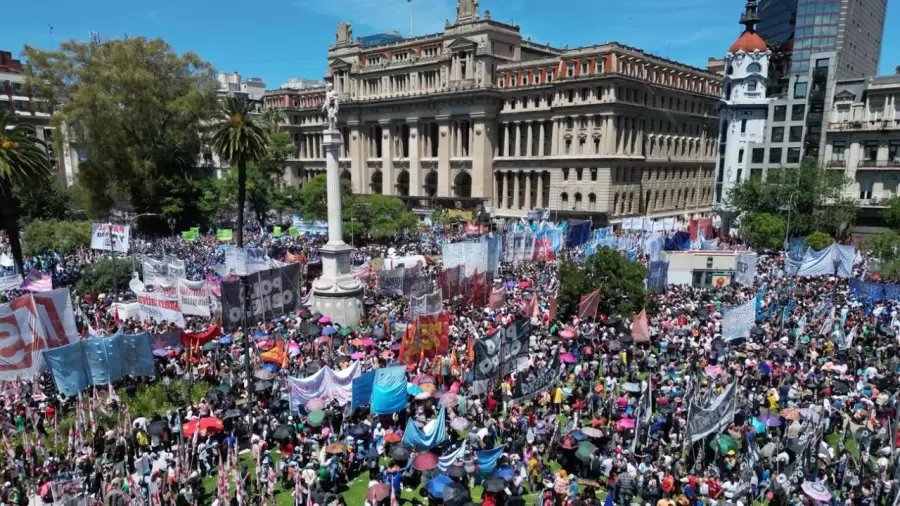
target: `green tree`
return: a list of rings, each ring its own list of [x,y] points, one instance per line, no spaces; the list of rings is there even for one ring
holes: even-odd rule
[[[73,201],[72,194],[56,174],[48,172],[42,176],[38,176],[26,182],[21,182],[13,186],[13,192],[20,204],[20,218],[25,221],[39,219],[63,219],[69,216],[73,208]]]
[[[807,235],[816,231],[827,232],[839,238],[845,238],[856,217],[859,203],[854,199],[847,198],[842,194],[849,181],[842,172],[826,169],[811,161],[807,161],[795,168],[782,168],[770,171],[766,182],[756,178],[749,178],[728,191],[729,205],[744,216],[762,213],[789,217],[788,230],[791,235]]]
[[[76,252],[80,247],[90,247],[91,231],[91,223],[84,221],[62,221],[52,219],[48,220],[34,220],[25,224],[23,231],[24,253],[30,257],[50,251],[58,251],[64,254]]]
[[[564,316],[572,316],[577,314],[579,301],[582,296],[600,289],[600,300],[597,314],[619,315],[628,317],[644,308],[647,302],[647,295],[644,287],[645,269],[641,264],[628,260],[622,256],[621,252],[612,248],[602,247],[597,249],[597,253],[588,258],[583,267],[565,261],[560,267],[559,315]]]
[[[805,245],[817,251],[823,250],[829,247],[834,242],[831,236],[823,232],[815,232],[805,237]]]
[[[781,247],[783,243],[785,234],[785,221],[779,216],[764,212],[755,212],[742,219],[741,228],[741,232],[748,243],[754,250],[776,249]]]
[[[260,159],[253,163],[248,164],[246,182],[247,204],[254,214],[258,222],[264,226],[267,222],[266,218],[269,211],[276,208],[278,203],[279,191],[283,181],[284,171],[284,163],[294,148],[290,135],[283,132],[272,132],[267,131],[265,153]],[[238,187],[236,174],[232,172],[229,178],[229,184],[236,192]]]
[[[123,288],[127,285],[131,278],[133,267],[132,261],[124,259],[115,259],[107,257],[97,262],[90,264],[83,269],[80,279],[76,283],[76,290],[81,294],[98,292],[105,293]]]
[[[352,217],[373,240],[388,240],[396,238],[400,234],[414,231],[418,225],[418,217],[407,209],[406,205],[400,198],[376,194],[355,196],[351,201],[350,207],[343,214],[346,229],[346,222]]]
[[[13,113],[0,110],[0,229],[4,230],[8,237],[16,271],[21,273],[23,269],[23,256],[18,219],[20,212],[20,203],[13,191],[14,185],[26,185],[36,180],[43,180],[51,172],[45,144],[35,137],[33,129],[23,125],[15,124]]]
[[[888,260],[895,258],[900,250],[900,233],[893,230],[887,230],[868,236],[864,241],[864,247],[879,259]]]
[[[305,219],[316,220],[323,220],[327,219],[327,180],[326,175],[322,174],[314,177],[305,183],[300,191],[300,201],[299,208],[301,213]],[[341,180],[341,197],[343,213],[345,217],[349,217],[349,211],[353,197],[351,186],[349,181]]]
[[[900,197],[893,197],[885,202],[881,203],[887,207],[883,211],[883,216],[889,226],[895,229],[900,229]]]
[[[172,188],[173,180],[190,187],[201,144],[200,132],[216,107],[214,70],[194,53],[177,54],[164,40],[130,37],[122,39],[63,42],[54,52],[25,46],[27,85],[36,94],[55,104],[53,119],[59,133],[64,130],[86,148],[87,160],[79,165],[78,184],[85,196],[86,210],[93,217],[105,219],[112,208],[121,203],[137,213],[161,213],[163,198]],[[62,135],[58,135],[56,149],[61,152]]]
[[[214,149],[225,159],[237,168],[237,204],[236,243],[238,247],[243,247],[244,214],[247,190],[247,165],[262,158],[266,152],[266,142],[265,133],[261,127],[255,123],[251,116],[252,109],[249,101],[234,97],[228,97],[223,102],[221,113],[223,117],[221,121],[217,126],[213,138]]]

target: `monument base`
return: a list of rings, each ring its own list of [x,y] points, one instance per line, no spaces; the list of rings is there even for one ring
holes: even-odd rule
[[[319,249],[322,260],[323,274],[313,284],[313,299],[312,310],[320,313],[331,318],[333,322],[343,326],[355,327],[359,324],[360,318],[364,315],[363,296],[363,285],[350,271],[350,253],[352,249],[348,244],[326,244]]]

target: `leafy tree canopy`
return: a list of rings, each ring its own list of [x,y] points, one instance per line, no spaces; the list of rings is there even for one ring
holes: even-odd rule
[[[82,247],[89,247],[91,236],[91,222],[84,222],[60,221],[52,219],[48,220],[35,220],[26,224],[23,230],[24,245],[23,250],[26,255],[33,256],[50,251],[57,251],[64,254],[72,253]]]
[[[760,213],[790,217],[789,229],[790,235],[807,235],[813,232],[822,231],[844,239],[856,217],[858,204],[856,200],[845,197],[843,193],[848,181],[842,172],[824,169],[814,162],[804,162],[799,167],[770,170],[766,182],[756,178],[749,178],[728,191],[729,204],[743,216],[750,216]]]
[[[742,220],[741,227],[741,232],[748,243],[754,250],[776,249],[781,247],[783,243],[785,234],[785,222],[780,216],[764,212],[756,212],[747,216]]]
[[[869,236],[865,239],[864,244],[865,248],[878,258],[888,260],[895,258],[900,250],[900,233],[893,230],[886,230]]]
[[[107,257],[84,268],[79,279],[76,283],[76,289],[78,293],[106,293],[126,287],[131,278],[133,267],[131,260],[123,259],[115,259]]]
[[[630,261],[623,257],[620,251],[606,247],[597,248],[597,253],[588,258],[583,268],[567,261],[560,266],[560,289],[558,297],[559,315],[566,316],[577,314],[579,298],[600,288],[600,300],[598,308],[598,314],[618,315],[628,317],[644,308],[648,300],[644,286],[645,268],[637,262]]]
[[[895,229],[900,229],[900,197],[892,197],[892,198],[883,203],[886,207],[883,211],[883,216],[889,226]]]
[[[196,159],[201,146],[201,128],[216,106],[214,73],[210,66],[193,53],[177,54],[164,40],[137,37],[102,41],[79,42],[74,40],[62,43],[56,51],[45,51],[26,45],[24,52],[28,62],[26,73],[31,91],[58,105],[52,117],[59,128],[65,128],[87,151],[87,160],[79,166],[78,183],[88,195],[86,211],[92,216],[102,218],[119,203],[126,202],[137,213],[172,213],[180,204],[164,201],[164,196],[173,190],[173,184],[191,186]],[[180,188],[177,193],[190,193],[194,190]],[[183,214],[189,210],[182,205]]]
[[[299,208],[301,213],[305,219],[314,220],[323,220],[327,219],[327,182],[326,175],[322,174],[314,177],[305,183],[300,191],[300,203]],[[353,196],[350,181],[341,180],[341,197],[342,207],[345,216],[349,216],[348,214]]]
[[[831,236],[823,232],[815,232],[805,237],[805,242],[806,246],[812,248],[813,250],[820,251],[826,249],[834,242]]]

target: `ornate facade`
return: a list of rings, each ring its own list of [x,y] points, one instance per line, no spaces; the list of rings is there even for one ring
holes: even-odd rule
[[[342,22],[329,49],[327,76],[340,94],[341,170],[357,193],[379,192],[409,199],[413,207],[483,208],[497,218],[525,217],[530,210],[547,209],[561,216],[591,217],[596,222],[616,222],[627,216],[661,217],[706,212],[712,207],[718,101],[722,85],[720,76],[615,43],[570,49],[538,44],[522,38],[518,26],[497,22],[486,12],[480,16],[476,0],[459,0],[456,19],[441,33],[368,46],[353,38],[351,26]],[[321,110],[325,89],[307,90],[274,90],[266,93],[265,106],[284,108],[287,120],[283,128],[293,136],[297,147],[284,183],[298,185],[326,169],[322,141],[326,115]]]

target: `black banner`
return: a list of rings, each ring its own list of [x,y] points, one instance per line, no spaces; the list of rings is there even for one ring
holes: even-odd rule
[[[524,377],[520,376],[517,380],[512,395],[512,402],[517,403],[529,399],[537,394],[542,392],[553,386],[558,381],[561,370],[560,363],[558,355],[556,355],[551,362],[543,367],[535,368],[528,372]]]
[[[486,381],[495,378],[506,375],[519,370],[527,364],[531,327],[530,320],[522,318],[501,328],[493,334],[476,340],[475,345],[475,351],[474,386],[477,393],[485,392],[487,388]]]
[[[241,296],[241,284],[245,283],[249,286],[250,300],[250,310],[246,318],[246,325],[252,325],[279,317],[300,308],[301,300],[299,290],[300,264],[294,263],[280,267],[261,271],[230,281],[221,282],[223,327],[228,330],[244,326],[244,301]]]
[[[691,415],[687,425],[687,432],[690,442],[695,442],[711,434],[721,431],[733,421],[735,409],[736,382],[732,382],[727,388],[706,407],[701,406],[691,401],[690,411]]]

